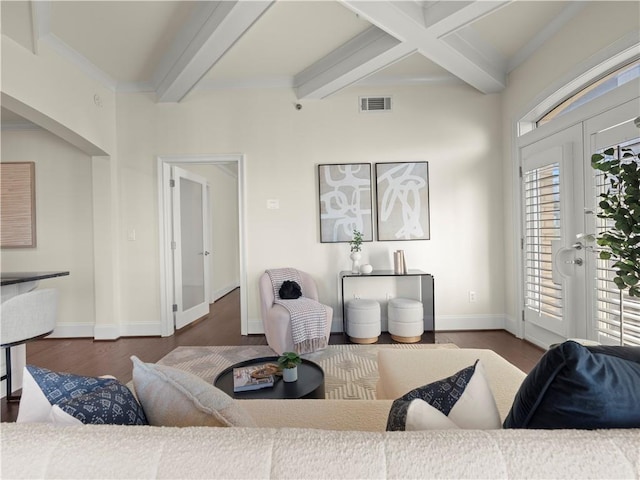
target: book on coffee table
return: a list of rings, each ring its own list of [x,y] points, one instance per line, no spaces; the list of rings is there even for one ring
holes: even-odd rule
[[[251,365],[253,366],[242,367],[233,369],[234,392],[238,392],[261,389],[271,387],[274,385],[275,378],[274,375],[265,375],[263,374],[255,376],[254,372],[264,370],[265,365]]]

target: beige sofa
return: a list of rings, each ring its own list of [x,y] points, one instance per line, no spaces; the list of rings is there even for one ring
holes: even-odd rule
[[[81,426],[59,427],[43,424],[2,424],[2,478],[356,478],[640,478],[640,429],[596,431],[562,430],[456,430],[405,432],[384,432],[392,399],[375,400],[269,400],[237,401],[255,421],[259,428],[169,427]],[[403,393],[425,379],[440,379],[456,371],[459,365],[466,366],[469,359],[481,358],[502,417],[525,374],[498,356],[487,351],[450,350],[410,352],[405,350],[400,355],[381,353],[379,393],[392,396],[401,388]],[[404,364],[410,365],[402,381],[397,372]]]

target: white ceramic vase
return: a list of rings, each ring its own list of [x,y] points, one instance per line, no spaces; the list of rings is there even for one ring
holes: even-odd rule
[[[364,274],[368,274],[372,273],[373,269],[372,265],[368,264],[363,264],[360,268],[360,273]]]
[[[353,252],[349,255],[352,261],[352,273],[356,274],[360,273],[360,265],[361,253],[359,252]]]
[[[298,377],[298,372],[297,365],[296,367],[290,368],[283,368],[283,381],[286,382],[293,382],[297,381]]]

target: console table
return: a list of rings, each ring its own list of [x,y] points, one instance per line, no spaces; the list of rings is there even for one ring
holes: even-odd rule
[[[423,309],[424,331],[435,332],[434,290],[434,279],[432,275],[420,270],[410,270],[405,274],[397,274],[392,270],[373,270],[370,274],[363,274],[353,273],[350,271],[340,271],[341,295],[341,301],[343,324],[343,332],[346,333],[346,317],[344,292],[345,280],[350,281],[356,281],[360,278],[383,277],[415,277],[420,283],[421,298],[416,300],[422,301]]]

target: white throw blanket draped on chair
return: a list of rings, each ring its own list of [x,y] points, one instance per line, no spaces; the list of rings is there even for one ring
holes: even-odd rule
[[[310,298],[306,298],[303,285],[298,270],[291,268],[265,270],[271,279],[274,295],[274,303],[282,306],[290,313],[292,337],[295,351],[300,354],[313,352],[325,348],[327,344],[327,340],[325,336],[326,326],[326,311],[324,305]],[[302,288],[302,296],[297,299],[280,299],[279,292],[282,283],[287,280],[294,281]]]

